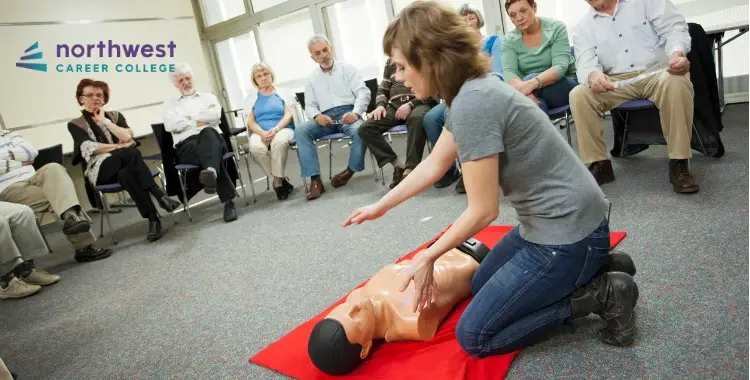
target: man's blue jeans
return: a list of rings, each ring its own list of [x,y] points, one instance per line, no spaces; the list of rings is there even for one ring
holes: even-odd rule
[[[521,238],[518,225],[496,244],[480,265],[472,280],[472,293],[474,297],[463,313],[456,327],[457,341],[466,352],[477,357],[508,353],[527,346],[551,329],[569,322],[572,316],[569,295],[578,288],[584,286],[599,274],[609,252],[610,242],[608,221],[604,218],[599,227],[583,240],[572,244],[548,246],[532,243]]]
[[[562,77],[555,83],[547,87],[540,89],[534,90],[533,94],[535,95],[540,102],[540,108],[546,113],[551,109],[563,106],[569,104],[569,93],[579,84],[577,80],[567,77]],[[529,80],[539,75],[536,73],[531,73],[522,79],[525,80]]]
[[[300,159],[301,173],[302,177],[311,177],[320,174],[317,148],[314,141],[324,136],[336,133],[342,133],[351,138],[352,142],[350,149],[348,166],[352,171],[357,172],[364,170],[365,160],[365,148],[360,139],[358,132],[358,128],[364,122],[361,118],[352,124],[333,124],[326,126],[321,126],[314,120],[310,120],[295,128],[295,138]],[[328,116],[336,122],[341,120],[344,114],[352,111],[353,106],[339,106],[330,109],[323,112],[324,115]]]

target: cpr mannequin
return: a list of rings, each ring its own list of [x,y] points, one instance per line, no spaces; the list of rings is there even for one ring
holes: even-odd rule
[[[456,305],[470,296],[472,279],[481,262],[489,252],[489,248],[477,240],[469,239],[460,246],[439,257],[434,266],[434,279],[436,283],[435,302],[421,312],[413,312],[414,282],[403,292],[399,291],[403,274],[410,264],[410,260],[388,265],[381,269],[363,286],[351,292],[344,302],[333,309],[312,330],[308,343],[308,354],[315,367],[329,375],[344,375],[355,369],[369,354],[374,341],[384,339],[386,343],[401,341],[427,341],[435,335],[440,324]],[[611,254],[602,270],[606,270],[610,267],[619,267],[623,271],[635,273],[634,264],[627,254]]]

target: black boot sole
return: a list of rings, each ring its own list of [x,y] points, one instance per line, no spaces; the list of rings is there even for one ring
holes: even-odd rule
[[[638,287],[632,277],[625,273],[621,272],[608,273],[609,279],[609,287],[612,287],[610,295],[613,299],[608,300],[608,304],[605,310],[599,314],[607,323],[608,326],[598,332],[599,339],[605,343],[615,346],[622,347],[628,346],[632,344],[634,340],[636,320],[635,309],[639,295]]]
[[[94,256],[75,256],[75,260],[78,262],[89,262],[96,261],[108,258],[112,255],[113,251],[109,249],[104,249],[101,254]]]
[[[202,170],[199,176],[199,181],[204,187],[205,193],[210,194],[215,194],[217,187],[217,180],[213,173],[209,170]]]

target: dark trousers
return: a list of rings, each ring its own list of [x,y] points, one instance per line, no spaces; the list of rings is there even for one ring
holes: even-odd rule
[[[119,183],[128,193],[136,205],[140,213],[143,218],[154,218],[158,217],[158,213],[150,196],[151,189],[157,186],[152,176],[150,170],[145,163],[140,152],[137,148],[131,147],[132,148],[120,149],[111,152],[111,157],[106,158],[101,164],[97,178],[97,185]]]
[[[425,114],[432,107],[423,104],[415,107],[410,113],[406,121],[396,118],[395,114],[397,109],[391,105],[386,106],[386,115],[379,120],[369,119],[365,121],[359,129],[359,136],[364,143],[370,150],[376,159],[379,167],[381,167],[396,160],[397,155],[392,148],[383,135],[387,130],[395,126],[407,124],[407,147],[405,168],[409,169],[413,169],[421,162],[425,145],[427,140],[427,136],[422,126],[422,120]]]
[[[210,167],[216,169],[217,179],[217,193],[221,202],[224,203],[233,199],[236,195],[235,187],[226,170],[225,162],[222,158],[224,154],[228,152],[226,145],[222,137],[214,128],[207,127],[202,129],[198,135],[191,136],[179,143],[176,147],[177,155],[179,164],[186,164],[199,165],[203,170]]]

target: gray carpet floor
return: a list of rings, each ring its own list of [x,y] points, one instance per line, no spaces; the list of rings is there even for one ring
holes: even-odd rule
[[[466,206],[466,197],[454,193],[453,188],[428,190],[375,222],[344,229],[339,226],[354,208],[376,201],[388,188],[374,181],[370,165],[345,187],[336,190],[326,180],[327,192],[313,203],[305,200],[295,155],[289,158],[289,174],[297,188],[289,200],[279,203],[267,188],[257,165],[252,165],[258,203],[239,203],[239,221],[223,224],[219,202],[213,199],[194,207],[192,224],[182,212],[177,227],[164,217],[165,237],[156,243],[145,242],[146,225],[131,208],[113,218],[119,242],[111,259],[84,264],[74,263],[72,250],[55,225],[44,227],[55,253],[42,259],[39,264],[62,276],[62,281],[27,299],[0,302],[0,357],[24,379],[284,379],[282,375],[247,362],[248,358],[326,307],[383,266],[412,250],[450,224]],[[613,204],[611,228],[630,234],[620,247],[635,257],[640,294],[636,343],[630,348],[614,348],[596,340],[596,331],[603,323],[592,316],[553,332],[541,342],[524,350],[512,365],[508,378],[522,379],[557,378],[636,379],[655,378],[746,378],[748,371],[748,105],[729,105],[724,116],[726,128],[722,135],[728,153],[720,160],[695,154],[691,167],[702,188],[695,196],[674,194],[667,178],[666,147],[655,146],[635,156],[614,160],[617,181],[603,187]],[[349,150],[336,143],[333,171],[343,170]],[[504,203],[495,224],[515,224],[515,213]],[[99,244],[109,246],[112,241],[106,230]],[[328,176],[328,158],[321,153],[324,175]],[[393,140],[398,152],[404,152],[404,140]]]

